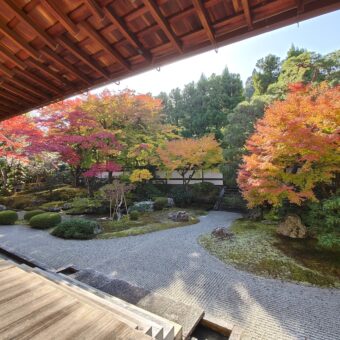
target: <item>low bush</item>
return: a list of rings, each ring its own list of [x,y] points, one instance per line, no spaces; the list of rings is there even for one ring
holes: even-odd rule
[[[152,212],[153,210],[154,203],[151,201],[143,201],[141,202],[137,202],[132,205],[129,209],[129,212],[136,211],[143,213],[146,212]]]
[[[171,197],[173,198],[176,205],[176,206],[183,207],[187,206],[191,204],[193,199],[192,193],[190,190],[186,190],[183,186],[179,186],[171,189],[170,194]]]
[[[56,226],[51,233],[53,235],[61,238],[70,239],[89,239],[93,237],[95,231],[98,227],[98,224],[96,222],[85,219],[77,218],[70,218],[70,219],[62,222]]]
[[[9,210],[5,210],[0,212],[0,225],[11,225],[15,223],[18,219],[18,215],[15,211]]]
[[[54,211],[58,211],[62,208],[65,203],[64,201],[50,201],[52,202],[48,202],[41,205],[40,208],[45,211],[49,211],[53,212]]]
[[[137,221],[139,219],[139,215],[138,211],[134,210],[136,211],[131,211],[129,214],[130,220],[135,221]]]
[[[192,193],[192,199],[194,203],[196,203],[206,205],[214,205],[218,197],[219,191],[218,187],[213,184],[209,182],[204,182],[202,183],[197,183],[190,186],[190,189]]]
[[[229,194],[223,198],[223,207],[224,209],[239,210],[246,210],[246,204],[241,195],[239,194]]]
[[[48,229],[54,227],[61,222],[61,218],[60,214],[51,212],[46,212],[32,217],[29,221],[29,223],[32,228],[41,229]]]
[[[154,185],[150,183],[138,183],[135,190],[134,189],[135,199],[138,201],[150,200],[154,198],[154,197],[158,197],[162,196],[162,192]]]
[[[38,209],[36,210],[32,210],[25,213],[24,218],[27,222],[28,221],[33,217],[37,215],[41,214],[45,212],[46,211]]]
[[[102,212],[103,201],[99,199],[95,198],[76,198],[69,204],[71,205],[71,209],[67,211],[67,214],[71,214],[75,215],[80,214],[89,214]]]
[[[154,204],[154,210],[162,210],[167,207],[168,203],[168,198],[166,197],[157,197],[156,199],[155,197]]]

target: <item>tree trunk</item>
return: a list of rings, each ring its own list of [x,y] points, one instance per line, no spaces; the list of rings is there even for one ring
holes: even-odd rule
[[[112,184],[113,180],[113,172],[111,171],[109,172],[108,173],[108,184]]]

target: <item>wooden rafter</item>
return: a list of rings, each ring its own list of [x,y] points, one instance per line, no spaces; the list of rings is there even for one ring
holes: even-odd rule
[[[57,45],[53,39],[43,30],[38,27],[34,22],[23,10],[19,8],[14,4],[12,0],[3,0],[7,5],[15,14],[15,15],[32,29],[34,30],[39,37],[41,39],[49,46],[53,49],[56,49]]]
[[[40,1],[45,7],[55,18],[59,20],[62,25],[69,31],[76,35],[79,33],[79,29],[75,23],[63,12],[59,6],[58,2],[49,0],[40,0]]]
[[[32,58],[31,58],[27,60],[28,65],[29,65],[37,69],[41,72],[49,77],[50,77],[59,82],[62,84],[69,84],[69,80],[67,78],[60,76],[60,74],[50,69],[49,67],[42,63],[40,63],[36,61]]]
[[[95,0],[85,0],[85,2],[92,13],[92,14],[100,20],[103,20],[105,17],[104,13],[102,9]]]
[[[151,61],[152,58],[150,52],[146,50],[142,44],[135,35],[128,27],[121,18],[114,13],[113,10],[106,7],[103,8],[103,9],[106,16],[114,25],[129,42],[136,48],[138,53],[142,55],[143,55],[146,60]]]
[[[201,0],[193,0],[193,3],[196,10],[197,14],[208,37],[211,43],[215,46],[216,42],[213,30],[209,21],[208,15]]]
[[[15,77],[10,77],[12,78],[7,79],[7,81],[21,88],[27,92],[40,98],[42,98],[46,99],[50,97],[45,92],[40,90],[36,88],[30,84],[22,80]]]
[[[143,0],[144,5],[147,7],[153,17],[161,28],[168,38],[173,44],[178,51],[178,52],[182,54],[183,53],[182,44],[178,37],[175,34],[170,25],[167,21],[164,16],[161,12],[157,4],[152,0]]]
[[[4,45],[0,43],[0,54],[2,55],[13,63],[18,67],[24,70],[28,67],[27,66],[24,61],[23,61],[16,56],[15,54],[10,52]]]
[[[249,3],[249,0],[240,0],[242,1],[242,5],[247,24],[249,29],[252,29],[253,27],[252,19],[251,14]]]
[[[241,12],[240,11],[241,9],[239,4],[239,0],[232,0],[233,6],[235,13]]]
[[[50,82],[45,81],[45,80],[31,72],[19,70],[16,70],[16,74],[17,72],[19,75],[24,77],[30,81],[32,81],[32,80],[37,84],[43,89],[46,89],[50,91],[50,93],[59,94],[61,94],[60,89],[59,89]]]
[[[88,85],[92,84],[91,83],[90,79],[85,75],[81,73],[78,69],[71,64],[66,61],[56,53],[49,48],[48,47],[44,47],[41,51],[43,55],[57,64],[62,68],[64,68],[75,77],[78,78]]]
[[[82,61],[94,70],[107,79],[109,79],[109,77],[107,73],[99,64],[99,63],[94,60],[87,54],[80,49],[77,45],[73,43],[64,35],[63,35],[57,38],[58,43],[73,54],[79,59]]]
[[[304,0],[297,0],[297,12],[298,14],[303,13],[304,9]]]
[[[109,42],[100,35],[88,22],[85,21],[80,24],[83,29],[88,33],[90,37],[98,43],[112,58],[120,64],[126,69],[130,70],[131,68],[129,62],[124,59],[109,43]]]
[[[15,72],[4,65],[0,63],[0,71],[8,77],[11,78],[13,77],[15,73],[13,73]]]
[[[1,90],[5,90],[5,92],[1,91],[0,92],[0,97],[4,98],[6,100],[11,102],[16,105],[23,107],[25,106],[23,105],[22,104],[22,100],[18,101],[18,97],[9,93],[4,88]],[[1,88],[1,83],[2,85],[1,80],[0,78],[0,90]]]
[[[39,54],[33,47],[29,45],[29,43],[24,40],[21,36],[14,31],[9,28],[4,22],[4,20],[0,15],[0,31],[7,37],[11,40],[18,46],[30,55],[36,59],[39,59]]]
[[[39,99],[35,97],[33,97],[27,94],[27,92],[21,90],[5,82],[4,79],[0,79],[0,86],[13,94],[23,98],[32,103],[36,103],[39,102]]]

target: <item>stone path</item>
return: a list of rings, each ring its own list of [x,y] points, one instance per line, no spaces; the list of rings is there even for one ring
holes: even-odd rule
[[[75,241],[58,239],[51,236],[46,232],[19,226],[0,226],[0,245],[8,246],[49,266],[56,268],[69,264],[73,264],[81,268],[90,268],[167,296],[179,301],[201,307],[210,315],[238,325],[244,329],[243,339],[287,340],[292,339],[318,339],[336,340],[340,339],[340,290],[311,287],[258,277],[226,265],[207,253],[197,242],[197,236],[210,231],[215,227],[229,225],[238,215],[234,213],[220,212],[211,212],[208,216],[202,217],[200,223],[196,225],[153,233],[134,237],[106,240]]]

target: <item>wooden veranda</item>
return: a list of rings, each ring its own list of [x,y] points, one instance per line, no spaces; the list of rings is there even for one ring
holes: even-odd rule
[[[187,56],[211,49],[289,24],[335,10],[340,8],[340,0],[135,0],[0,0],[0,120],[16,115],[98,86],[106,84]]]

